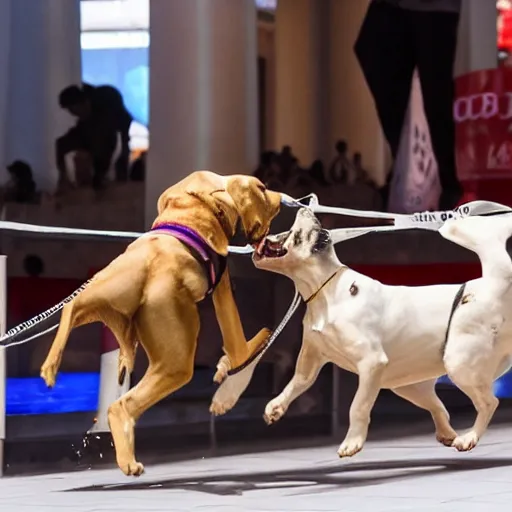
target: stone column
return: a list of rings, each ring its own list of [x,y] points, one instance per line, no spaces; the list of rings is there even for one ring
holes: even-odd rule
[[[386,176],[386,169],[387,148],[374,103],[354,51],[354,45],[368,6],[368,0],[355,1],[349,0],[330,0],[329,18],[330,22],[329,81],[327,93],[330,99],[330,107],[329,142],[331,146],[331,156],[334,152],[334,144],[337,139],[343,139],[347,141],[350,153],[361,152],[365,166],[378,183],[383,184]]]
[[[29,0],[1,0],[0,17],[2,24],[0,47],[0,161],[2,182],[8,177],[4,166],[16,159],[27,161],[32,167],[35,181],[40,189],[53,191],[58,179],[54,156],[54,140],[70,127],[73,121],[68,114],[60,110],[58,103],[58,94],[65,86],[81,83],[80,16],[80,0],[56,0],[36,2]]]
[[[308,166],[317,158],[325,159],[328,155],[328,78],[327,74],[328,56],[328,0],[279,0],[277,5],[275,27],[276,65],[276,149],[289,144],[302,165]]]
[[[455,76],[479,70],[493,68],[497,67],[497,15],[496,2],[491,1],[467,0],[463,0],[459,29],[458,45],[455,66]]]
[[[206,169],[222,174],[251,173],[258,164],[258,117],[256,8],[253,0],[150,0],[150,142],[146,180],[146,225],[150,225],[155,216],[157,199],[164,190],[195,170]]]

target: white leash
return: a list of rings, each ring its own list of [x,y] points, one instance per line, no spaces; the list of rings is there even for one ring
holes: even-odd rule
[[[4,335],[0,337],[0,345],[4,345],[8,347],[20,345],[24,344],[46,334],[58,328],[58,323],[45,330],[26,339],[9,343],[4,343],[10,340],[16,339],[21,334],[56,314],[64,307],[64,305],[74,299],[90,283],[90,279],[62,301],[43,312],[28,320],[23,322],[9,330]]]
[[[7,221],[0,221],[0,230],[32,233],[41,234],[72,235],[86,236],[115,239],[134,240],[147,233],[125,231],[111,231],[61,227],[45,226]],[[250,245],[244,246],[227,246],[230,253],[246,254],[253,251]]]
[[[277,338],[297,309],[302,301],[302,299],[296,287],[294,297],[287,311],[282,320],[263,345],[243,364],[229,371],[227,376],[217,389],[212,399],[212,403],[218,402],[224,404],[230,403],[234,404],[245,390],[250,382],[254,371],[260,360]]]
[[[407,229],[439,230],[447,220],[472,216],[512,213],[512,208],[495,202],[485,201],[475,201],[464,204],[454,210],[446,211],[425,212],[410,214],[402,214],[368,211],[363,211],[346,208],[319,205],[317,196],[311,193],[312,202],[308,205],[303,204],[298,200],[281,193],[283,205],[297,208],[308,207],[315,213],[326,213],[357,217],[389,220],[394,221],[392,225],[349,228],[339,228],[330,230],[331,238],[334,244],[373,232],[397,231]]]
[[[318,203],[318,198],[314,193],[299,199],[295,199],[285,194],[281,194],[281,203],[286,206],[296,208],[308,207],[315,213],[326,213],[365,218],[382,219],[394,221],[394,225],[330,229],[331,238],[334,244],[373,232],[396,231],[406,229],[424,229],[437,231],[447,219],[458,218],[476,215],[486,215],[504,213],[512,213],[512,208],[494,202],[484,201],[474,201],[463,205],[453,211],[428,212],[411,214],[399,214],[357,210],[346,208],[325,206]],[[26,232],[46,234],[71,234],[119,239],[136,239],[145,233],[122,231],[109,231],[43,226],[6,221],[0,221],[0,230]],[[60,311],[65,304],[70,301],[84,289],[89,281],[58,304],[29,320],[24,322],[13,328],[0,338],[0,344],[17,337],[24,332]],[[271,341],[261,354],[262,355],[275,340],[295,311],[297,306],[293,308],[295,298],[289,310],[271,337]],[[33,340],[56,329],[58,324],[49,328],[26,339],[11,343],[6,346],[14,346],[23,344]],[[255,251],[251,245],[244,246],[229,246],[229,252],[237,254],[250,254]],[[233,369],[234,374],[241,369]]]
[[[382,219],[394,222],[389,226],[381,226],[354,228],[342,228],[331,230],[332,240],[336,243],[372,232],[385,231],[393,231],[405,229],[417,229],[438,230],[447,219],[454,218],[459,218],[468,216],[512,212],[511,208],[494,202],[484,201],[474,201],[463,205],[453,211],[443,211],[408,214],[400,214],[372,211],[358,210],[347,208],[319,205],[318,198],[314,193],[299,199],[295,199],[281,192],[281,201],[283,205],[294,208],[308,207],[315,213],[327,213],[362,218]],[[46,234],[52,234],[73,235],[134,240],[146,233],[124,231],[109,231],[35,225],[8,221],[0,221],[0,230]],[[255,250],[248,244],[244,246],[228,246],[228,252],[235,254],[250,254]],[[300,201],[308,200],[307,205]]]

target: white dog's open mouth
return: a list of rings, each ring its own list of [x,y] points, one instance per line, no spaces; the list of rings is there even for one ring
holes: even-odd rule
[[[287,234],[276,239],[275,237],[267,237],[260,242],[257,246],[254,255],[255,259],[270,258],[279,258],[285,256],[287,253],[287,249],[284,248],[284,244],[288,238]]]

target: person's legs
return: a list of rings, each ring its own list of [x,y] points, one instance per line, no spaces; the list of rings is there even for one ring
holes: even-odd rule
[[[457,42],[459,15],[454,13],[432,12],[417,12],[412,15],[415,39],[415,46],[417,57],[417,63],[423,98],[424,108],[430,131],[433,149],[437,161],[442,191],[440,202],[440,209],[453,209],[462,195],[462,189],[457,177],[456,168],[455,145],[455,125],[453,117],[453,105],[455,94],[453,72]]]
[[[93,176],[92,185],[95,190],[99,190],[103,187],[106,174],[111,166],[117,142],[117,131],[104,121],[100,121],[91,126],[91,137],[92,141],[91,148],[91,152],[93,160]]]
[[[389,144],[393,158],[397,155],[403,125],[409,101],[413,73],[415,65],[413,49],[411,43],[412,37],[409,25],[409,12],[386,4],[376,3],[371,3],[364,21],[354,48],[369,88],[374,99],[377,111],[385,136]]]
[[[59,180],[61,184],[67,181],[73,181],[70,177],[70,172],[68,165],[67,158],[69,154],[80,150],[87,151],[89,145],[86,139],[86,135],[81,125],[80,124],[70,129],[66,134],[56,139],[55,152],[56,163],[59,174]]]
[[[409,17],[411,12],[386,4],[371,3],[365,18],[355,45],[355,52],[374,100],[380,122],[394,161],[398,152],[404,121],[408,106],[415,63]],[[386,184],[381,190],[382,199],[384,209],[386,207],[392,173],[392,168]]]
[[[128,176],[130,157],[130,150],[128,141],[121,133],[121,151],[115,163],[116,179],[118,181],[128,181]]]

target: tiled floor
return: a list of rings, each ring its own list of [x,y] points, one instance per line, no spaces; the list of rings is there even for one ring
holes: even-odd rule
[[[138,479],[126,478],[118,470],[102,470],[33,477],[6,478],[0,481],[0,512],[39,512],[72,510],[76,512],[144,511],[231,511],[235,512],[292,511],[355,511],[388,512],[397,511],[468,512],[509,511],[512,501],[512,427],[495,426],[472,453],[462,454],[436,444],[433,435],[367,443],[363,452],[351,460],[341,461],[336,458],[336,446],[280,451],[216,458],[208,458],[145,468],[147,473]]]

